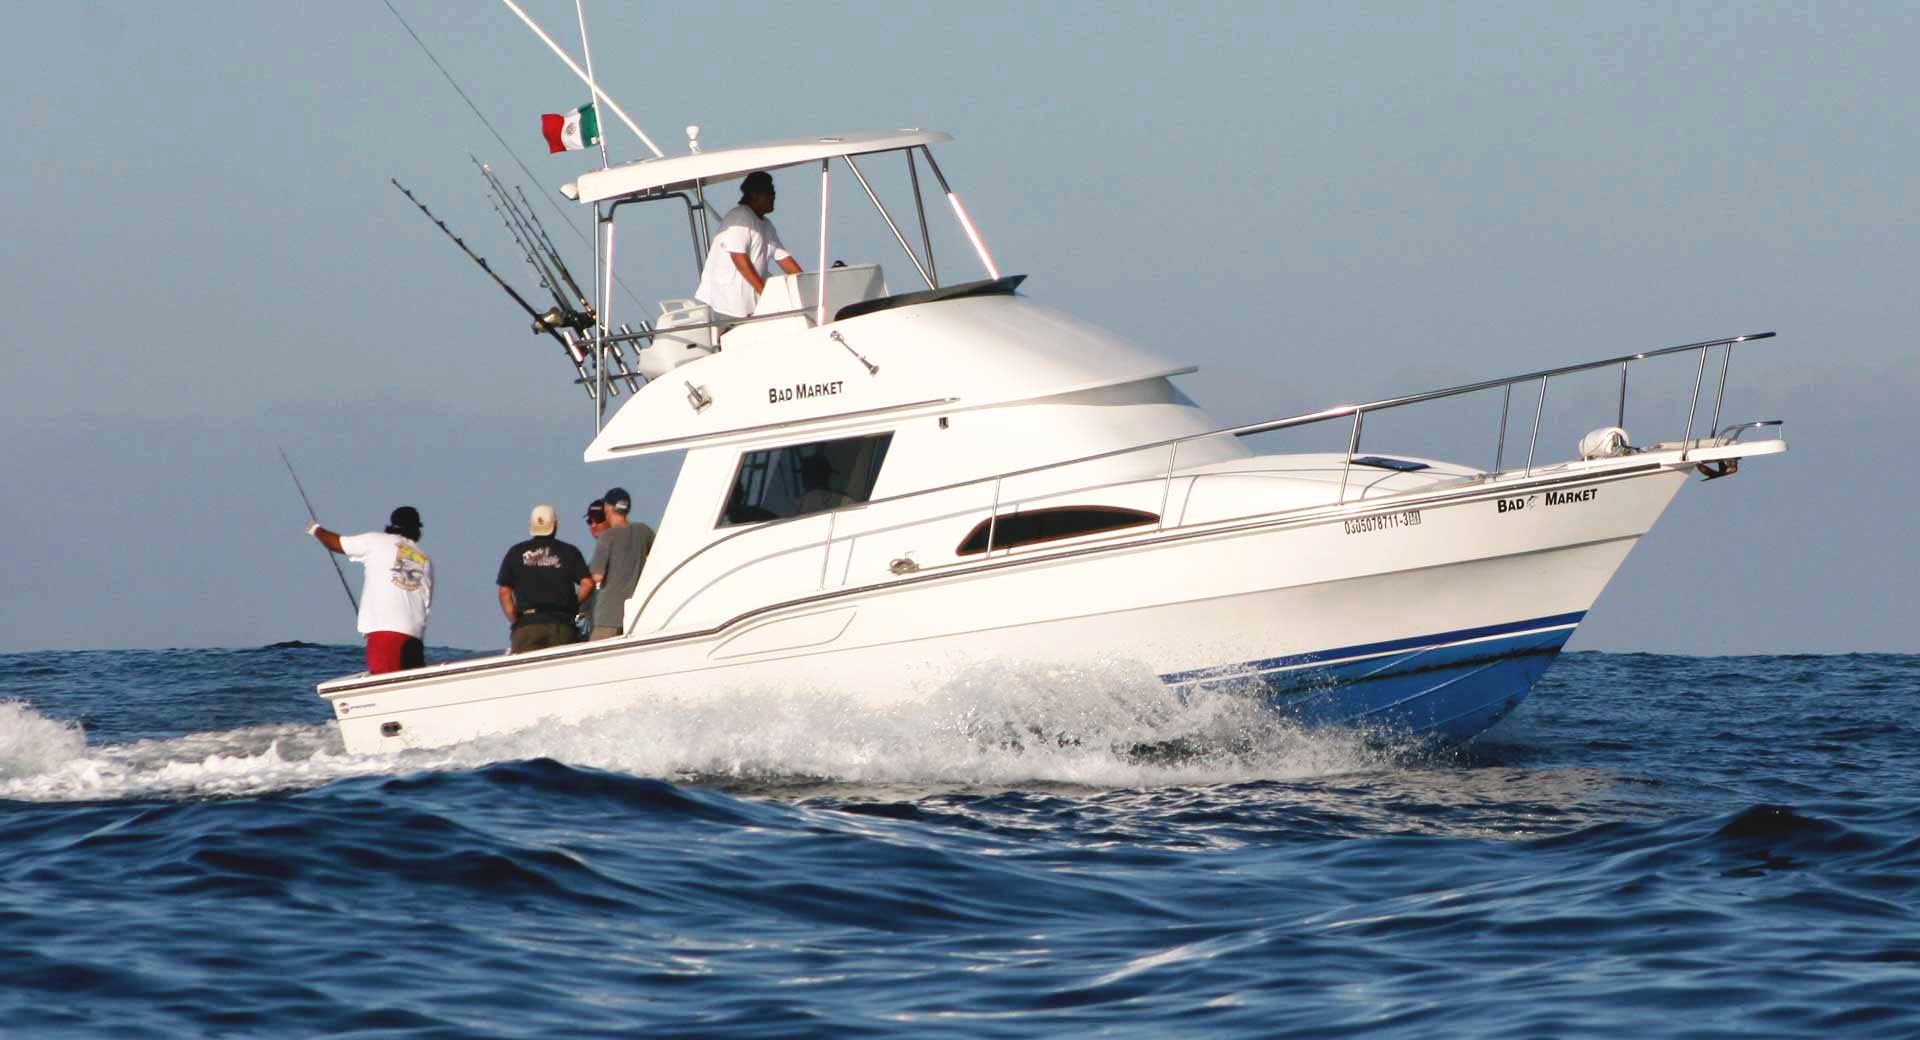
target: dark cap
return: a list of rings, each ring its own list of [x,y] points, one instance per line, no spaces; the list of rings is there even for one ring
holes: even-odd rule
[[[602,502],[606,508],[622,514],[630,513],[631,497],[624,488],[615,487],[608,490],[602,497]]]
[[[402,506],[393,510],[390,516],[389,527],[390,533],[418,532],[423,529],[420,515],[414,507],[408,506]]]
[[[774,184],[770,174],[763,170],[748,174],[741,183],[742,196],[759,191],[770,192],[774,191]]]
[[[590,522],[604,522],[605,516],[605,508],[604,501],[597,499],[589,504],[584,518]]]

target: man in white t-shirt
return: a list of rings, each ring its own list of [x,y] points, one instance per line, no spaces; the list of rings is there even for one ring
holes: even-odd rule
[[[750,316],[765,285],[765,272],[770,261],[788,274],[798,274],[802,268],[782,244],[775,228],[766,217],[774,210],[776,194],[770,174],[758,170],[743,179],[741,202],[724,216],[720,230],[714,237],[695,296],[714,310],[717,318]]]
[[[365,635],[367,668],[371,675],[424,666],[423,638],[431,603],[432,575],[430,558],[417,546],[423,529],[418,511],[404,505],[392,511],[385,532],[341,536],[314,523],[307,531],[329,549],[364,565],[365,573],[359,605],[358,630]]]

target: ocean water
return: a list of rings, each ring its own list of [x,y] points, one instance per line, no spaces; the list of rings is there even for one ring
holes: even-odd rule
[[[312,684],[358,667],[358,648],[290,645],[243,649],[0,654],[0,1034],[9,1037],[351,1036],[358,1037],[1333,1037],[1920,1037],[1920,656],[1704,657],[1566,654],[1518,713],[1465,750],[1399,746],[1341,733],[1302,733],[1227,695],[1181,702],[1124,662],[1070,670],[987,665],[910,709],[864,713],[825,691],[747,691],[723,709],[639,708],[583,727],[555,726],[448,750],[362,758],[345,755]]]

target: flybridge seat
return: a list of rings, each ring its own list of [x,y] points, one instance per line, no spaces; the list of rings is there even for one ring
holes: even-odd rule
[[[649,381],[664,375],[679,366],[714,353],[711,341],[714,331],[711,327],[692,329],[686,332],[673,332],[674,328],[705,325],[713,320],[711,307],[694,299],[671,299],[660,302],[661,315],[655,325],[655,331],[648,346],[639,351],[638,370]]]
[[[829,268],[826,272],[827,298],[827,315],[834,315],[843,307],[864,301],[882,298],[888,295],[880,264],[856,264]],[[779,274],[769,278],[756,306],[755,316],[801,309],[811,312],[817,307],[820,271],[804,271],[795,275]]]

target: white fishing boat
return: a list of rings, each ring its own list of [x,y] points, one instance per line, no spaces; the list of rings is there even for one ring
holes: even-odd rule
[[[1631,550],[1692,475],[1723,476],[1745,458],[1785,451],[1774,420],[1721,425],[1721,404],[1735,347],[1772,333],[1719,339],[1225,428],[1173,384],[1193,369],[1047,306],[1001,272],[932,155],[948,134],[916,129],[816,137],[658,158],[586,173],[562,191],[595,209],[599,255],[597,328],[543,327],[566,339],[601,422],[584,455],[620,483],[622,461],[657,452],[685,453],[650,556],[616,639],[333,680],[320,686],[353,753],[448,744],[550,720],[581,720],[648,702],[694,705],[755,690],[824,691],[882,708],[931,697],[959,671],[984,659],[1041,663],[1134,662],[1187,696],[1256,696],[1311,725],[1339,723],[1470,740],[1521,704]],[[852,173],[906,259],[896,270],[866,262],[771,278],[752,317],[718,320],[698,300],[667,299],[652,322],[608,325],[616,223],[627,212],[665,205],[683,213],[697,266],[713,233],[706,197],[756,170],[798,170],[822,178],[819,259],[831,256],[827,179]],[[1369,419],[1471,394],[1500,405],[1490,469],[1439,459],[1419,443],[1363,444]],[[1558,379],[1619,370],[1619,390],[1578,447],[1550,453],[1538,436],[1549,389]],[[1628,372],[1650,358],[1684,354],[1693,394],[1657,440],[1628,438]],[[985,278],[942,280],[928,225],[935,218],[959,228]],[[1255,454],[1251,435],[1332,426],[1344,451]],[[913,196],[896,221],[862,168],[901,161]],[[926,173],[948,205],[930,214],[920,187]]]

